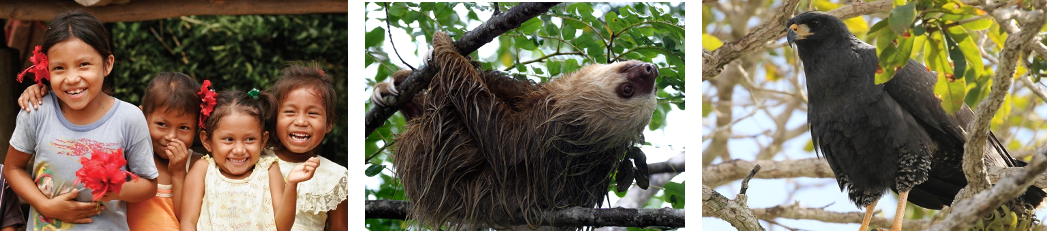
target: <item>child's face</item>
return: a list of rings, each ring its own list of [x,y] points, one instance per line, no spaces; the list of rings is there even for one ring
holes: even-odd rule
[[[161,157],[166,159],[165,148],[172,140],[176,139],[182,141],[187,148],[192,146],[197,126],[197,114],[185,113],[177,110],[164,107],[155,109],[145,116],[148,124],[153,147],[153,151]]]
[[[205,138],[204,145],[211,153],[217,165],[225,176],[234,179],[239,179],[248,176],[244,174],[251,171],[254,165],[258,160],[265,142],[268,137],[268,133],[264,131],[260,123],[256,118],[246,114],[238,112],[234,112],[221,118],[212,134],[201,133],[203,138]]]
[[[282,145],[291,152],[296,153],[311,153],[314,148],[320,144],[327,132],[331,131],[333,127],[327,124],[326,112],[321,99],[316,91],[311,88],[303,87],[292,90],[288,93],[279,104],[278,112],[276,122],[276,132]]]
[[[55,95],[71,109],[78,110],[85,108],[100,95],[104,95],[102,91],[104,78],[111,71],[113,56],[103,57],[94,48],[75,37],[71,38],[53,45],[48,51],[48,56],[51,88]]]

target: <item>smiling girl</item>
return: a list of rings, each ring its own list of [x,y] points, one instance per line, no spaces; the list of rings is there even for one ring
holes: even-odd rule
[[[348,229],[347,212],[347,169],[319,155],[320,145],[327,133],[331,132],[336,120],[335,99],[336,95],[332,78],[321,70],[316,62],[306,65],[292,64],[282,70],[282,76],[270,90],[277,101],[275,112],[270,119],[272,149],[265,149],[266,156],[277,156],[280,167],[286,176],[288,170],[312,158],[319,158],[321,163],[313,179],[302,183],[298,192],[298,200],[295,223],[292,229],[297,231],[318,230],[341,230]]]
[[[113,84],[108,75],[112,71],[114,58],[109,43],[108,33],[100,21],[81,10],[60,15],[52,20],[45,35],[43,45],[34,52],[34,64],[31,68],[38,82],[47,85],[54,94],[44,96],[37,112],[29,113],[23,111],[19,113],[5,161],[3,172],[15,192],[31,206],[26,229],[127,230],[126,202],[139,202],[150,198],[155,194],[157,171],[152,160],[152,147],[145,118],[136,107],[107,94]],[[81,168],[80,157],[89,157],[94,153],[110,153],[121,149],[128,164],[121,168],[139,176],[138,180],[126,182],[118,193],[107,193],[96,202],[92,202],[91,191],[76,182],[75,172]],[[31,164],[32,173],[25,170]]]
[[[264,126],[265,111],[256,97],[239,91],[225,91],[216,96],[213,110],[205,120],[200,136],[201,142],[211,154],[198,161],[192,167],[185,180],[184,199],[180,221],[182,230],[290,230],[295,218],[296,194],[298,183],[311,179],[320,159],[311,158],[304,163],[290,170],[286,178],[282,177],[279,165],[275,165],[275,157],[261,157],[262,150],[269,135]],[[271,98],[263,94],[262,101]],[[205,100],[213,96],[203,96]]]

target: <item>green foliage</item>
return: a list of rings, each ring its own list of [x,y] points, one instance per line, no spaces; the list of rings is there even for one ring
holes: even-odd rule
[[[663,12],[657,7],[640,4],[618,6],[604,16],[604,21],[593,14],[592,3],[574,3],[555,7],[545,14],[527,21],[520,27],[500,36],[498,52],[483,55],[475,53],[481,62],[496,64],[492,68],[536,76],[544,80],[565,73],[571,73],[586,65],[612,62],[629,59],[653,62],[657,59],[662,74],[658,81],[660,90],[671,86],[675,91],[659,100],[673,102],[682,108],[684,97],[684,48],[682,43],[684,30],[672,13]],[[388,18],[390,25],[407,31],[413,40],[424,35],[426,42],[431,40],[431,34],[438,30],[447,31],[457,38],[465,33],[466,21],[458,20],[453,10],[440,10],[452,8],[459,3],[390,3]],[[376,28],[367,33],[365,66],[379,64],[380,69],[374,78],[374,82],[383,81],[399,67],[391,61],[395,55],[384,50],[376,32],[386,30]],[[472,3],[462,3],[471,16],[478,10],[492,11],[490,7]],[[513,4],[499,4],[503,12],[511,8]],[[384,11],[385,3],[379,3],[377,11]],[[442,20],[450,17],[457,20]]]
[[[110,23],[116,61],[112,75],[115,79],[115,97],[138,105],[148,83],[158,72],[168,71],[185,73],[201,81],[210,79],[217,90],[237,90],[246,91],[252,88],[267,89],[279,76],[279,70],[291,61],[318,61],[326,74],[333,76],[335,80],[337,107],[328,110],[347,111],[347,55],[348,45],[347,16],[343,14],[312,14],[308,15],[185,16],[167,19],[137,22]],[[347,134],[344,113],[338,113],[334,129],[328,133],[319,147],[322,155],[342,165],[347,166]]]
[[[922,55],[926,66],[937,74],[940,80],[935,87],[935,92],[943,102],[943,108],[950,113],[959,109],[963,103],[974,105],[987,95],[988,90],[987,83],[983,78],[991,74],[989,69],[983,62],[982,53],[993,55],[999,52],[1007,35],[1002,31],[992,17],[976,7],[964,4],[958,1],[937,1],[921,0],[908,3],[901,1],[895,1],[896,7],[890,12],[889,16],[872,27],[870,34],[877,34],[876,41],[881,66],[876,77],[876,83],[883,83],[890,80],[897,69],[905,65],[907,60]],[[984,50],[977,45],[973,35],[983,34],[998,46],[986,47],[995,49]],[[911,52],[913,45],[924,48],[925,53]],[[1036,73],[1042,73],[1043,66],[1037,66]],[[882,30],[888,26],[891,30]]]

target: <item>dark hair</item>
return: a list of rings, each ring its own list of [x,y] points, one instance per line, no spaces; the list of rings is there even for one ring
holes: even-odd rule
[[[196,80],[189,76],[182,73],[168,72],[160,72],[149,83],[143,96],[141,104],[143,112],[147,115],[159,108],[166,108],[164,112],[174,110],[180,113],[179,115],[192,114],[199,117],[201,100],[197,92],[200,90],[201,86]]]
[[[42,50],[46,55],[50,48],[56,44],[75,37],[92,47],[101,55],[103,62],[107,62],[107,57],[113,54],[110,45],[109,33],[101,22],[91,14],[80,10],[75,10],[57,15],[49,24],[44,36],[44,41],[42,45]],[[113,83],[109,76],[106,76],[103,81],[103,91],[108,94],[112,94]]]
[[[313,61],[306,63],[289,63],[286,67],[281,70],[281,76],[269,90],[271,94],[276,100],[272,106],[267,119],[268,128],[275,129],[277,111],[280,102],[284,101],[289,93],[300,88],[311,88],[317,93],[326,112],[326,125],[332,125],[337,115],[336,106],[336,93],[333,83],[333,78],[322,70],[318,62]],[[277,147],[282,146],[277,135],[270,135],[271,143]],[[275,131],[270,131],[270,133],[275,133]]]
[[[267,131],[264,118],[268,116],[268,108],[272,103],[272,97],[267,93],[261,93],[256,100],[246,93],[241,91],[222,91],[217,94],[216,99],[216,105],[210,115],[205,122],[205,132],[210,136],[218,126],[218,122],[224,117],[233,113],[233,111],[247,114],[257,120],[263,131]]]

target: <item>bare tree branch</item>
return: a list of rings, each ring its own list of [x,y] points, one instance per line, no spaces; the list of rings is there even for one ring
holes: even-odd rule
[[[716,217],[726,221],[736,228],[741,231],[759,230],[761,231],[765,229],[759,223],[757,218],[746,204],[747,198],[745,194],[739,194],[735,200],[730,200],[725,197],[706,185],[702,185],[702,217]]]
[[[993,116],[1003,103],[1004,98],[1010,90],[1018,63],[1021,52],[1030,49],[1028,45],[1044,25],[1045,19],[1041,7],[1034,7],[1038,10],[1028,11],[1023,14],[1013,14],[1012,9],[1006,9],[992,10],[993,16],[1001,25],[1013,23],[1009,20],[1019,20],[1024,24],[1019,32],[1011,33],[1000,52],[1000,63],[993,78],[993,86],[987,97],[980,102],[975,112],[975,119],[971,121],[971,124],[967,124],[967,140],[986,140],[988,136],[988,122],[993,119]],[[989,187],[988,180],[985,176],[985,164],[982,158],[985,142],[965,142],[963,146],[963,174],[967,180],[967,184],[956,196],[956,201],[971,198],[973,194]],[[1039,6],[1043,6],[1043,1],[1035,1]],[[1003,14],[1003,10],[1010,11],[1011,14]]]
[[[929,229],[933,231],[959,230],[965,227],[969,227],[986,214],[991,212],[1007,201],[1017,197],[1026,191],[1028,187],[1034,183],[1034,179],[1039,175],[1043,175],[1045,169],[1047,169],[1047,149],[1042,149],[1039,155],[1034,156],[1031,163],[1025,167],[1019,174],[1012,177],[1004,178],[989,190],[981,192],[968,199],[955,202],[952,206],[952,211],[943,221],[936,224]]]
[[[758,165],[762,167],[761,173],[754,177],[761,179],[775,179],[804,177],[827,178],[834,178],[834,175],[825,160],[817,158],[807,158],[809,159],[789,160],[782,161],[762,160],[755,161],[733,160],[706,167],[702,169],[702,184],[711,187],[716,187],[745,177],[751,169]]]
[[[780,205],[768,208],[760,208],[752,209],[753,213],[762,220],[772,220],[780,218],[795,219],[813,220],[831,223],[856,224],[863,222],[864,212],[835,212],[827,211],[822,208],[811,208],[801,206],[797,203],[789,205]],[[930,222],[925,220],[908,220],[904,221],[902,230],[922,230],[931,225]],[[887,218],[874,216],[870,223],[870,227],[891,227],[893,220]]]

